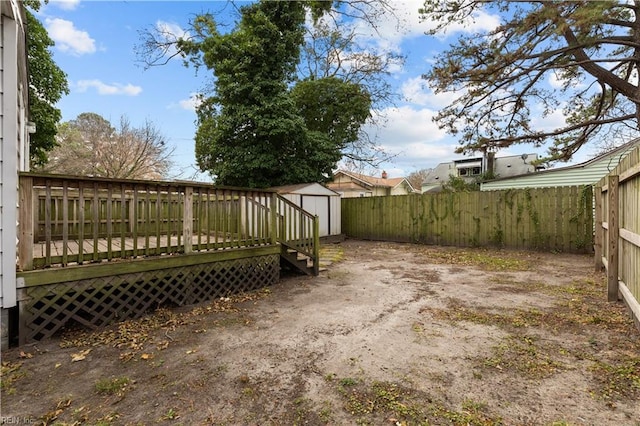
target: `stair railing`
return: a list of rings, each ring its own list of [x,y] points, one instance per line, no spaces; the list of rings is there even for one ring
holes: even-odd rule
[[[310,258],[313,264],[314,274],[317,275],[319,268],[319,252],[320,248],[319,233],[319,220],[317,216],[311,214],[287,199],[278,194],[274,194],[274,200],[276,207],[276,239],[282,245],[288,248],[296,251]]]

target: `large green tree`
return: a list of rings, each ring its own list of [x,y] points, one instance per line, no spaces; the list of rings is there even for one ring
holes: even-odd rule
[[[44,165],[48,158],[48,152],[56,146],[55,137],[57,130],[57,125],[61,119],[61,112],[55,105],[63,95],[69,92],[66,74],[59,68],[53,59],[50,48],[54,46],[54,42],[49,36],[46,30],[30,10],[25,10],[27,26],[26,34],[29,90],[29,119],[36,124],[36,132],[30,136],[30,154],[31,162],[35,165]],[[40,7],[40,0],[27,0],[24,4],[36,12]]]
[[[204,65],[215,74],[215,92],[197,108],[198,128],[196,135],[196,158],[200,168],[211,173],[219,184],[239,186],[264,187],[294,183],[326,180],[341,157],[343,148],[356,139],[359,128],[369,115],[370,98],[358,85],[335,78],[303,81],[294,86],[297,77],[296,69],[304,39],[305,15],[308,9],[320,14],[328,4],[312,2],[278,2],[262,1],[240,8],[241,18],[235,29],[224,34],[219,31],[213,16],[205,14],[197,17],[193,23],[197,35],[189,40],[180,40],[176,46],[194,63]],[[323,89],[331,91],[322,96]],[[337,97],[325,96],[332,92]]]
[[[460,137],[459,152],[498,150],[522,142],[550,148],[547,160],[567,160],[588,141],[605,137],[624,126],[637,134],[640,115],[640,89],[638,85],[638,68],[640,61],[640,1],[533,1],[527,2],[467,0],[426,0],[420,12],[424,19],[436,23],[429,34],[437,34],[451,26],[477,18],[479,10],[498,13],[502,21],[495,29],[463,37],[436,58],[433,66],[424,76],[438,92],[455,91],[460,95],[455,101],[439,112],[435,119],[441,127]],[[547,118],[561,110],[566,117],[565,123],[549,129]]]
[[[303,35],[304,8],[301,2],[261,2],[240,8],[242,17],[236,29],[226,34],[220,34],[212,15],[203,15],[196,18],[195,27],[200,30],[200,41],[185,41],[178,46],[189,55],[201,56],[203,62],[216,76],[215,93],[198,108],[198,129],[196,135],[196,158],[201,169],[209,171],[219,184],[259,187],[317,179],[310,164],[310,141],[302,118],[296,111],[294,103],[288,93],[288,83],[292,81]]]
[[[220,31],[212,14],[203,14],[196,17],[185,34],[174,34],[160,27],[142,33],[143,43],[137,47],[138,54],[146,66],[163,65],[172,57],[181,55],[186,65],[205,66],[214,74],[213,92],[206,92],[198,109],[198,131],[196,137],[196,156],[200,169],[211,172],[219,184],[266,186],[296,182],[325,180],[341,159],[374,163],[384,155],[361,129],[364,122],[371,119],[371,106],[386,106],[393,97],[390,86],[383,83],[383,79],[402,58],[389,53],[373,53],[368,45],[360,51],[355,47],[356,27],[328,23],[335,14],[344,13],[345,19],[360,20],[373,27],[392,13],[390,2],[383,0],[358,0],[354,1],[304,1],[291,5],[286,2],[259,2],[239,8],[238,24],[230,31],[225,27]]]

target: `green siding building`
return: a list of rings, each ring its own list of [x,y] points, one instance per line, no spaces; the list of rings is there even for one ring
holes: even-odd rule
[[[559,168],[546,170],[515,176],[500,178],[482,183],[481,186],[481,191],[502,190],[516,188],[534,188],[566,186],[593,185],[615,168],[623,158],[631,152],[636,146],[640,146],[640,138],[637,138],[617,148],[581,164]]]

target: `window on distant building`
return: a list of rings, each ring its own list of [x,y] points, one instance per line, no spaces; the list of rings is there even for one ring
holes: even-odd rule
[[[458,168],[458,172],[459,176],[464,177],[473,176],[477,176],[481,174],[481,167],[477,166],[477,167]]]

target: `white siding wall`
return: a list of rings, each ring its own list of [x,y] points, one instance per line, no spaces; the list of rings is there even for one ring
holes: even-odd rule
[[[25,163],[25,156],[20,154],[20,148],[24,149],[29,145],[22,139],[27,137],[25,132],[26,106],[23,97],[26,91],[25,74],[26,64],[19,64],[20,59],[24,60],[24,55],[19,55],[19,49],[24,49],[24,29],[21,22],[20,10],[16,0],[0,2],[0,17],[2,22],[0,32],[0,181],[0,307],[7,308],[16,306],[16,261],[18,172],[20,165]]]

